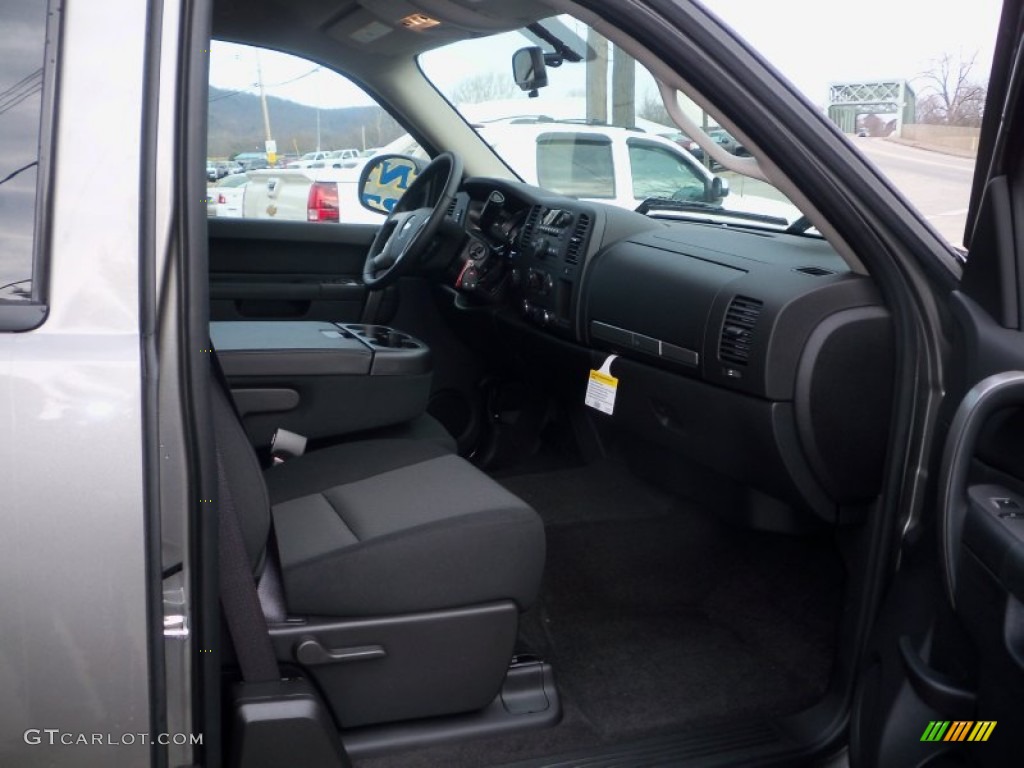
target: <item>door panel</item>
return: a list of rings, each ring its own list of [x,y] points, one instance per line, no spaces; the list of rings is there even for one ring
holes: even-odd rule
[[[1020,766],[1024,755],[1024,535],[1024,334],[1021,321],[1024,244],[1024,171],[1020,162],[1024,141],[1021,130],[1022,16],[1022,0],[1006,0],[994,57],[968,225],[969,253],[958,288],[948,296],[950,347],[944,361],[946,401],[939,416],[933,462],[923,469],[934,479],[920,519],[907,526],[900,547],[900,563],[875,626],[861,674],[851,724],[851,764],[855,766]]]
[[[340,224],[213,219],[209,221],[211,320],[293,319],[357,322],[361,317],[367,293],[361,278],[363,263],[378,227],[364,224]]]
[[[978,722],[995,722],[989,740],[974,758],[986,765],[1019,765],[1024,729],[1024,709],[1020,706],[1024,685],[1024,474],[1020,474],[1020,459],[1024,454],[1024,433],[1017,428],[1024,410],[1024,371],[1008,371],[985,378],[968,392],[957,411],[947,441],[942,468],[943,491],[940,501],[939,539],[946,592],[958,623],[969,640],[975,656],[970,665],[977,668],[972,687],[977,702],[971,715]],[[1006,449],[1015,461],[1001,462],[1011,473],[992,466],[987,459]]]

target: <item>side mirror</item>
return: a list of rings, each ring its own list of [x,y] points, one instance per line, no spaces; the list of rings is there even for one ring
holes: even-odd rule
[[[375,156],[368,160],[359,174],[357,187],[359,203],[366,209],[384,214],[389,214],[418,175],[427,166],[423,161],[405,155],[388,154]]]
[[[710,182],[709,191],[709,198],[712,200],[718,200],[724,198],[729,195],[730,189],[728,180],[718,176],[714,176]]]
[[[520,49],[513,54],[512,63],[514,82],[524,91],[528,91],[530,97],[537,97],[537,89],[548,85],[548,80],[546,72],[545,56],[540,47],[533,46]]]

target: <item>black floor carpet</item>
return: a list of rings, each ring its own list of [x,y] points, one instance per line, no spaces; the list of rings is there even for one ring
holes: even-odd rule
[[[769,717],[795,713],[822,695],[830,670],[841,601],[842,573],[835,548],[828,539],[783,536],[736,529],[718,520],[713,514],[663,494],[612,463],[549,472],[505,477],[500,482],[532,504],[545,519],[548,542],[547,567],[541,599],[523,618],[521,647],[552,662],[566,714],[560,726],[545,730],[359,762],[368,768],[494,765],[650,735],[684,727],[754,715]]]

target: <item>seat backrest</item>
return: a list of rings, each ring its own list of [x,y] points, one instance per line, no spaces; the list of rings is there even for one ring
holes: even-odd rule
[[[237,415],[224,381],[213,372],[211,376],[211,402],[216,449],[225,480],[238,516],[248,556],[256,574],[262,571],[271,523],[270,503],[262,471],[256,454]]]

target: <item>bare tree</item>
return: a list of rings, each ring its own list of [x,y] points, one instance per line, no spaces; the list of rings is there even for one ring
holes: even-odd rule
[[[520,92],[510,75],[496,72],[484,72],[467,77],[456,84],[452,92],[452,100],[454,104],[477,103],[500,99],[512,98]]]
[[[672,126],[673,123],[669,116],[662,100],[658,94],[646,91],[637,109],[637,116],[667,126]]]
[[[980,126],[987,90],[971,78],[977,54],[973,53],[969,58],[946,53],[932,61],[930,68],[919,76],[922,95],[917,104],[918,122],[963,126]]]

